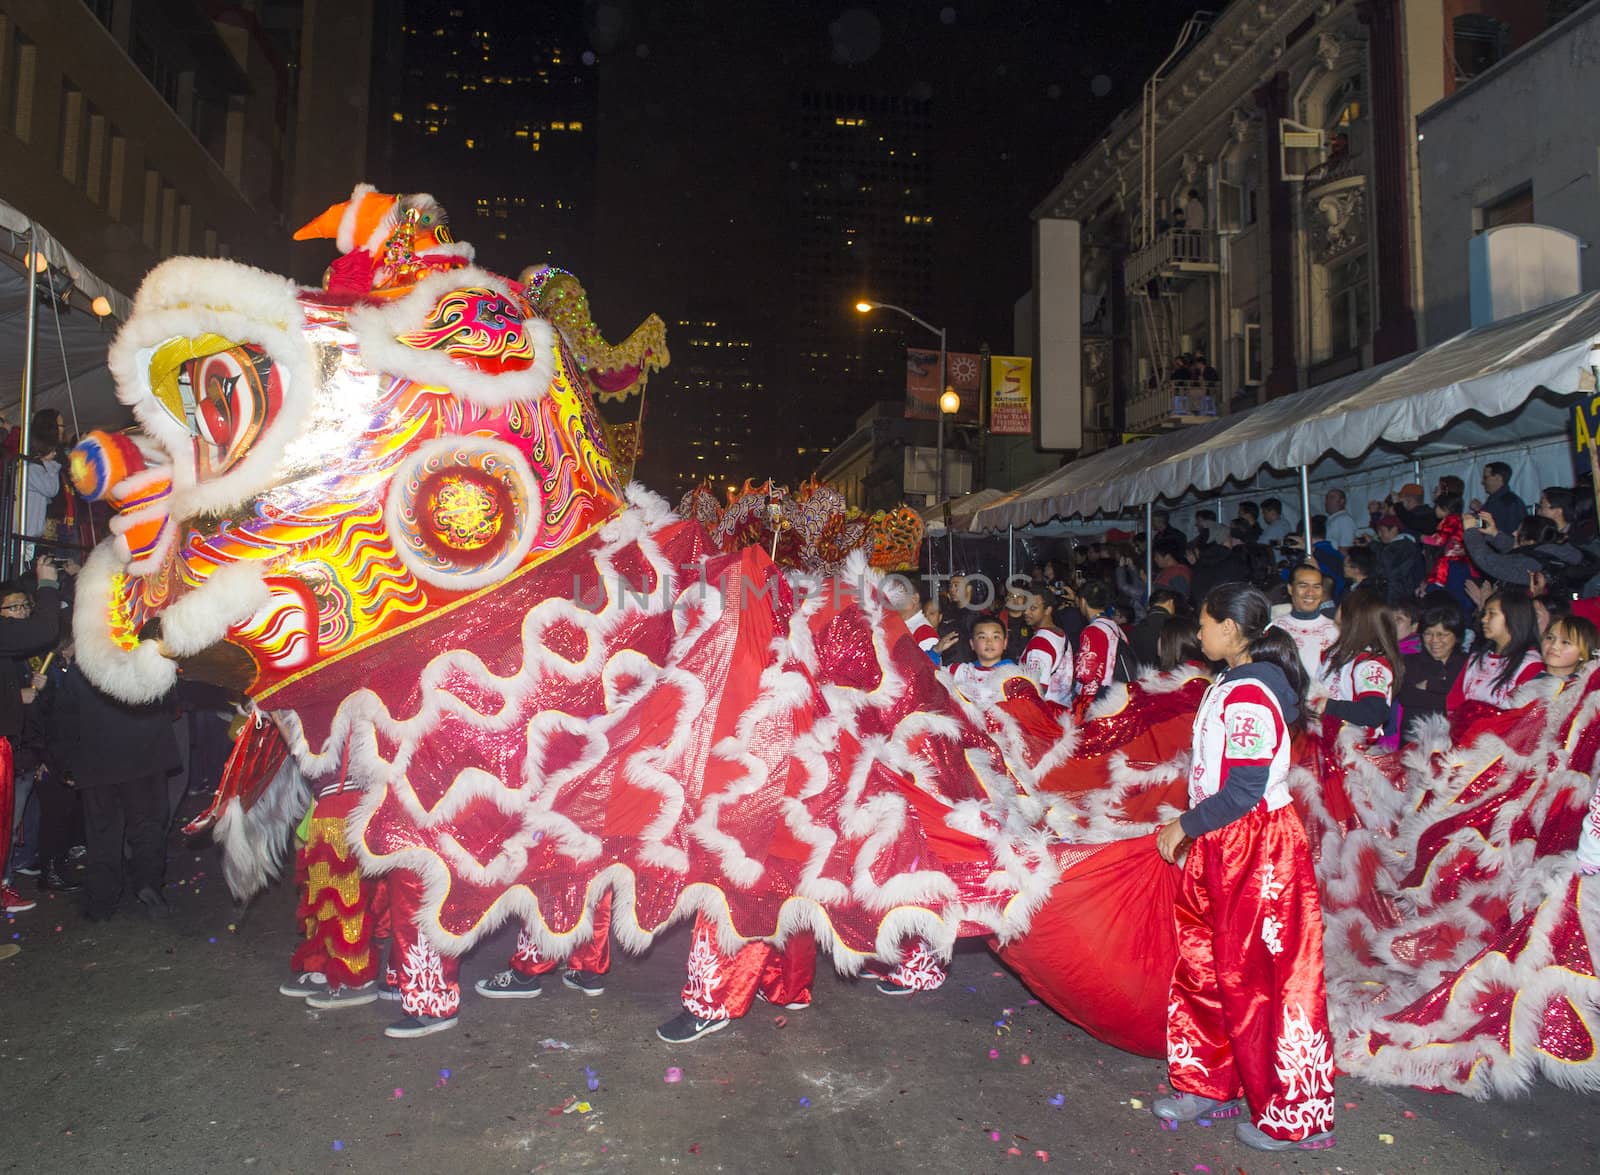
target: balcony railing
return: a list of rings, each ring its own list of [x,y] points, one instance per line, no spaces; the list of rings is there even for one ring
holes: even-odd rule
[[[1163,232],[1149,245],[1131,255],[1124,264],[1124,277],[1127,290],[1136,293],[1144,292],[1152,279],[1218,271],[1217,236],[1212,231],[1174,228]]]
[[[1126,410],[1126,427],[1133,432],[1158,431],[1166,426],[1195,424],[1218,417],[1220,384],[1213,381],[1170,380],[1130,398]]]

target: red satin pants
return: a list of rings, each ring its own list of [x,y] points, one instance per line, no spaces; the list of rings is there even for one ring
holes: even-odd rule
[[[1176,904],[1178,960],[1171,988],[1167,1036],[1170,1083],[1175,1090],[1221,1100],[1245,1096],[1257,1127],[1273,1138],[1295,1140],[1333,1129],[1333,1049],[1327,1024],[1321,910],[1306,834],[1292,806],[1268,812],[1263,803],[1236,822],[1201,836],[1190,847]]]
[[[701,1020],[738,1019],[746,1014],[758,993],[766,1002],[777,1005],[810,1004],[816,961],[816,941],[808,934],[796,934],[781,948],[763,942],[750,943],[730,957],[718,948],[715,922],[697,914],[687,966],[688,975],[681,999],[685,1009]],[[918,937],[909,940],[902,962],[884,975],[889,981],[914,990],[932,990],[943,984],[948,968]]]
[[[460,1005],[459,958],[442,956],[419,930],[416,917],[422,906],[423,883],[414,873],[398,870],[387,875],[390,885],[391,946],[385,982],[400,989],[402,1010],[409,1016],[449,1017],[456,1014]]]
[[[612,892],[607,890],[596,905],[593,917],[594,933],[590,940],[577,948],[566,958],[545,956],[539,949],[534,938],[525,927],[520,930],[516,948],[510,960],[510,968],[526,978],[548,973],[560,967],[595,974],[607,974],[610,964],[609,929],[612,911]]]
[[[688,977],[682,993],[683,1007],[701,1020],[738,1019],[747,1013],[758,992],[766,1001],[778,1005],[811,1003],[816,951],[815,940],[808,934],[796,934],[781,948],[762,942],[749,943],[730,958],[717,945],[716,922],[697,914],[687,965]]]

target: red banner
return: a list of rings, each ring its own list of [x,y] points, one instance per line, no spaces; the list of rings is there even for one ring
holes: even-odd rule
[[[939,351],[935,349],[907,348],[906,415],[908,419],[936,420],[941,389],[939,381]],[[957,421],[967,423],[976,422],[981,384],[981,362],[979,354],[950,352],[946,356],[945,386],[952,388],[960,398],[960,407],[953,417]]]

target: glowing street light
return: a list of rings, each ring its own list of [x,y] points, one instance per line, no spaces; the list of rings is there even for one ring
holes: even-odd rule
[[[939,337],[939,386],[942,390],[939,403],[937,438],[937,499],[941,504],[946,498],[946,487],[944,441],[944,418],[947,414],[952,415],[960,408],[959,396],[946,384],[947,352],[947,333],[945,329],[935,326],[909,311],[899,306],[864,299],[855,302],[855,310],[864,314],[880,309],[892,311],[906,317]]]

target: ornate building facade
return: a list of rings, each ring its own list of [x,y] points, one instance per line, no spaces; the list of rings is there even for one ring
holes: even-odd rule
[[[1214,18],[1196,17],[1183,28],[1172,54],[1145,85],[1143,102],[1123,113],[1089,151],[1074,162],[1035,213],[1035,220],[1069,219],[1080,224],[1083,450],[1228,413],[1406,354],[1422,344],[1416,114],[1541,32],[1564,6],[1517,0],[1236,0]]]

